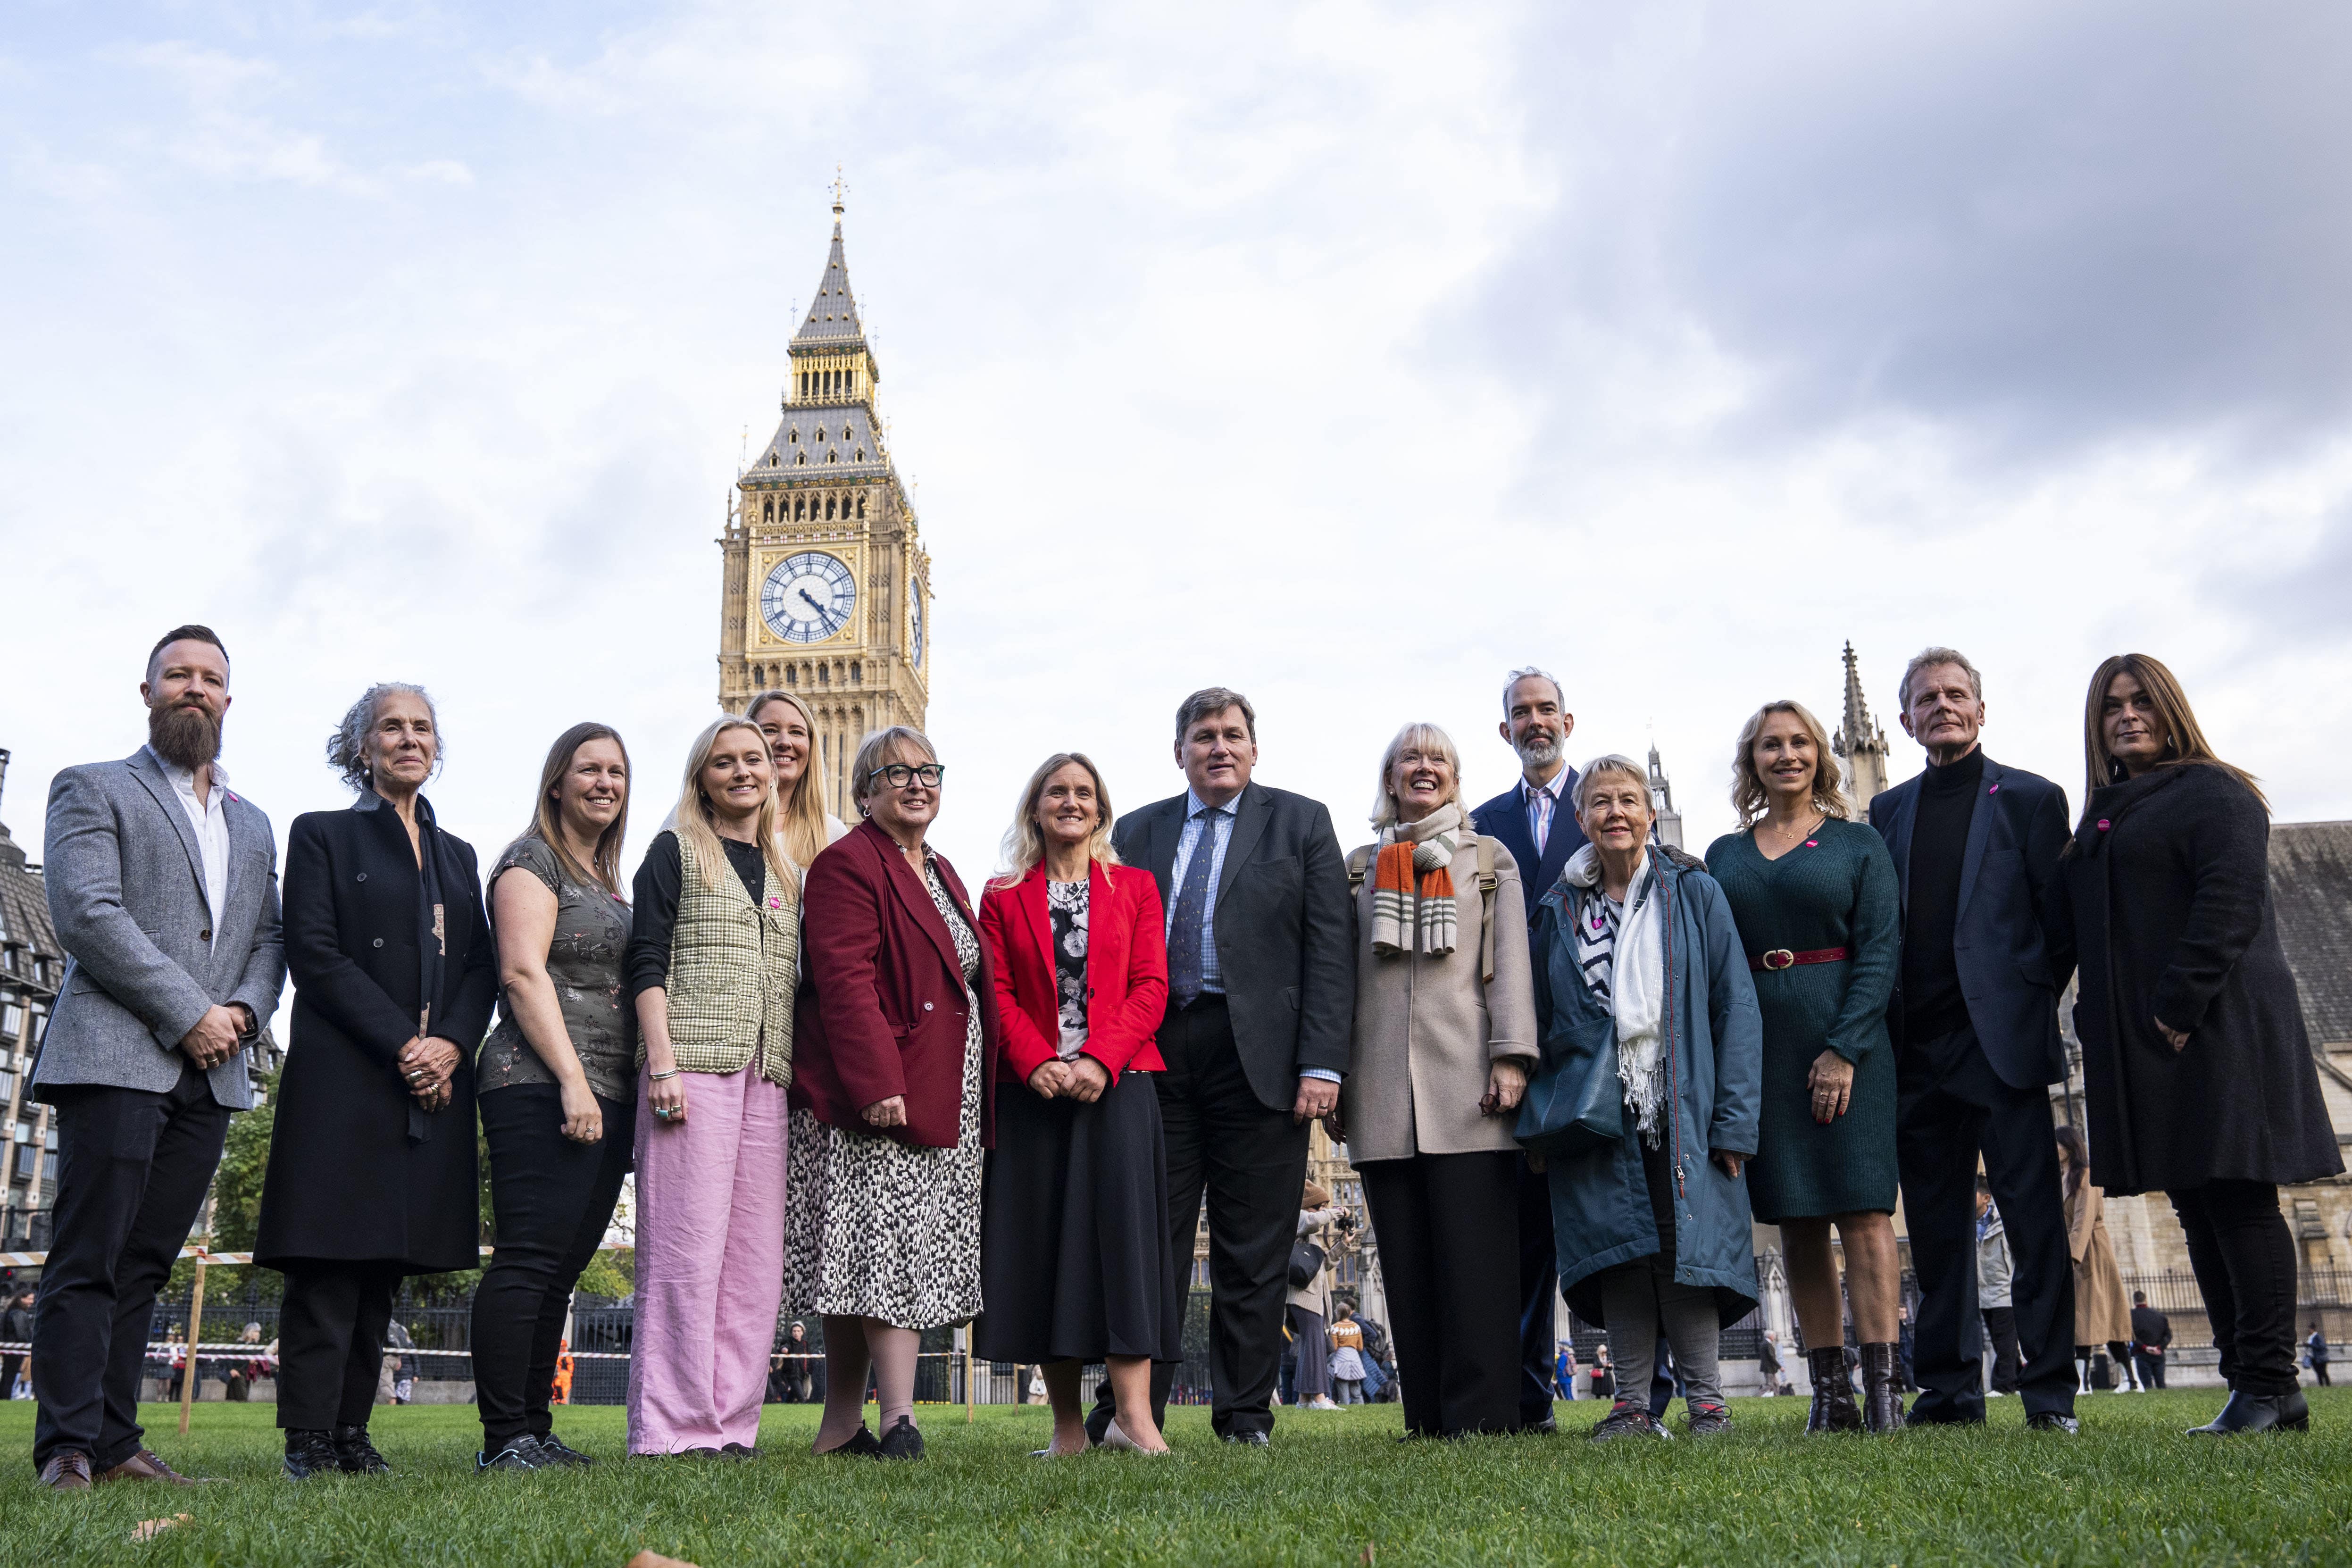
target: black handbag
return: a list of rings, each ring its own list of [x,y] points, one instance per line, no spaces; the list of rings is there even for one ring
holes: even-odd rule
[[[1303,1289],[1311,1285],[1322,1272],[1326,1262],[1325,1250],[1313,1242],[1302,1237],[1296,1242],[1290,1255],[1288,1275],[1291,1288]]]
[[[1574,1025],[1555,1038],[1545,1065],[1528,1085],[1520,1105],[1513,1136],[1526,1150],[1549,1157],[1569,1157],[1622,1141],[1624,1135],[1623,1089],[1620,1079],[1615,1019],[1603,1012]]]

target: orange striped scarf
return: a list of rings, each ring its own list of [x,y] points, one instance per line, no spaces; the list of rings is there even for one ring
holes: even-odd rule
[[[1384,831],[1374,869],[1372,944],[1375,954],[1394,955],[1413,952],[1417,928],[1420,952],[1435,957],[1454,952],[1457,937],[1456,891],[1449,866],[1459,843],[1460,808],[1449,805],[1417,823],[1393,825]]]

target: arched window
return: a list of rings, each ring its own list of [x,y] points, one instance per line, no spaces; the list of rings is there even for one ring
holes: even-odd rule
[[[830,666],[821,663],[818,667],[818,684],[823,685],[830,685]]]
[[[824,514],[825,520],[830,521],[834,519],[835,503],[833,496],[826,496],[824,503],[825,510]]]
[[[862,683],[862,663],[858,661],[852,661],[850,668],[850,679],[853,684]]]
[[[796,667],[785,666],[783,672],[783,684],[788,687],[797,686],[798,682]]]
[[[807,452],[803,451],[795,457],[794,462],[796,466],[804,466],[807,461]]]
[[[865,520],[866,513],[866,499],[861,495],[856,501],[856,517],[860,520]]]
[[[774,500],[771,497],[763,504],[763,521],[771,522],[774,521]]]

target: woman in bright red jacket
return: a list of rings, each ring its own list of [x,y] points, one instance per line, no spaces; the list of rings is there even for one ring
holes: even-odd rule
[[[1147,1074],[1165,1069],[1154,1042],[1168,993],[1164,920],[1159,888],[1149,870],[1119,865],[1110,840],[1112,810],[1097,767],[1081,753],[1053,755],[1031,777],[1004,846],[1008,868],[985,890],[978,917],[992,959],[1000,1025],[996,1143],[987,1161],[981,1226],[984,1313],[977,1324],[976,1353],[984,1360],[1042,1364],[1055,1422],[1049,1455],[1073,1454],[1087,1447],[1078,1383],[1084,1364],[1106,1362],[1120,1413],[1105,1436],[1107,1447],[1166,1452],[1151,1415],[1150,1362],[1180,1360],[1183,1282],[1167,1237],[1167,1183],[1159,1098]]]

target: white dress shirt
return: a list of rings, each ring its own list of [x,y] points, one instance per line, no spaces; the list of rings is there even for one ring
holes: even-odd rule
[[[227,793],[226,774],[216,760],[212,765],[208,798],[199,801],[194,773],[164,760],[149,746],[148,752],[172,784],[194,830],[200,854],[205,894],[212,919],[217,923],[226,910],[229,887],[230,837],[224,809]]]

